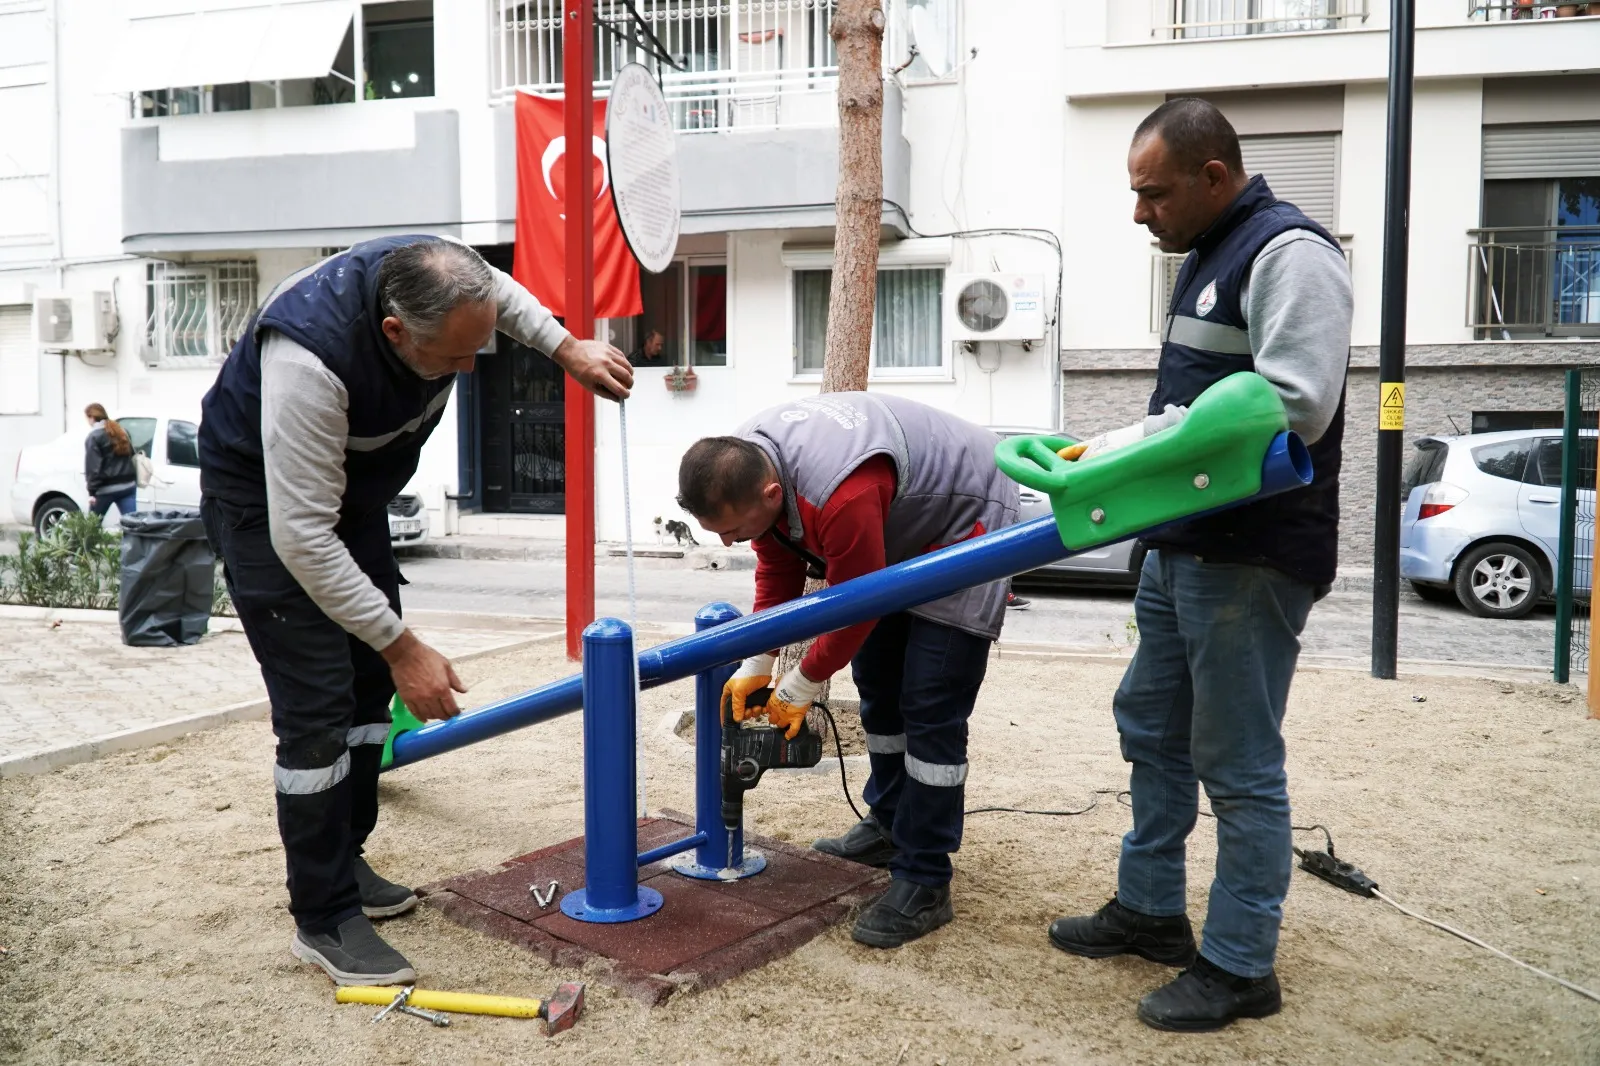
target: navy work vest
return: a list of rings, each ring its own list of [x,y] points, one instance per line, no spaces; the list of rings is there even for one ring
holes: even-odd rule
[[[434,237],[407,235],[368,240],[282,281],[233,348],[216,381],[203,400],[199,442],[202,493],[243,506],[266,504],[262,451],[260,347],[268,330],[276,330],[314,354],[343,383],[348,395],[348,434],[345,453],[346,488],[341,503],[341,520],[356,520],[384,509],[415,473],[422,447],[441,418],[455,375],[425,381],[402,362],[383,334],[376,279],[384,255],[396,249]]]
[[[1338,240],[1288,202],[1278,201],[1259,174],[1209,229],[1198,238],[1176,281],[1159,360],[1157,383],[1149,404],[1149,414],[1160,414],[1167,405],[1188,406],[1207,388],[1235,372],[1255,370],[1241,297],[1255,259],[1270,241],[1289,230],[1308,229],[1338,249]],[[1332,583],[1337,565],[1338,485],[1345,414],[1344,396],[1325,434],[1309,448],[1316,472],[1310,486],[1225,512],[1177,525],[1147,539],[1148,546],[1187,552],[1209,561],[1265,565],[1317,586]]]

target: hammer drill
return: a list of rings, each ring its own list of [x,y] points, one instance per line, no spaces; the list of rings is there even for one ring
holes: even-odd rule
[[[787,739],[785,730],[768,725],[742,725],[734,721],[731,694],[724,694],[721,707],[722,727],[721,767],[722,795],[721,811],[729,846],[728,867],[735,867],[734,836],[741,824],[744,793],[756,787],[763,773],[769,769],[813,767],[820,762],[823,752],[823,738],[805,722],[794,739]],[[746,696],[746,706],[759,712],[772,694],[771,687],[763,687]]]

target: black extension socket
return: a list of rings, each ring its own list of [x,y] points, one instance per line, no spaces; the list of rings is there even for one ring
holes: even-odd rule
[[[1315,850],[1297,850],[1302,869],[1344,890],[1363,897],[1372,897],[1379,886],[1361,870],[1352,864],[1337,859],[1327,851]]]

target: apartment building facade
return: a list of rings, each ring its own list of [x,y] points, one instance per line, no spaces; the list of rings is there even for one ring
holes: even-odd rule
[[[193,412],[229,345],[274,282],[329,250],[379,234],[423,231],[458,236],[509,268],[517,190],[511,101],[517,92],[559,93],[561,44],[558,0],[0,0],[0,328],[0,455],[75,427],[83,404]],[[1359,554],[1371,531],[1362,440],[1372,438],[1381,240],[1385,30],[1382,11],[1344,10],[1349,0],[887,0],[883,239],[871,387],[914,397],[988,424],[1091,431],[1137,417],[1152,382],[1160,301],[1173,270],[1132,222],[1123,161],[1133,125],[1168,94],[1212,96],[1247,136],[1247,162],[1344,238],[1357,282],[1357,335],[1351,394],[1349,548]],[[629,58],[656,64],[680,130],[685,230],[671,271],[643,278],[644,316],[601,326],[627,352],[658,330],[666,361],[695,371],[693,390],[669,389],[670,369],[642,368],[628,419],[634,538],[651,538],[654,517],[673,518],[676,459],[700,435],[730,431],[756,410],[817,388],[833,232],[836,81],[829,0],[635,0],[671,64],[647,59],[619,1],[598,0],[597,89]],[[1600,360],[1581,274],[1598,101],[1600,17],[1515,18],[1520,5],[1421,0],[1411,313],[1412,431],[1449,430],[1448,420],[1558,412],[1560,368]],[[459,385],[414,484],[433,514],[433,529],[563,536],[562,382],[543,359],[501,339]],[[42,295],[109,296],[106,347],[65,353],[39,341],[33,306]],[[603,541],[624,535],[616,411],[598,406],[598,527]]]

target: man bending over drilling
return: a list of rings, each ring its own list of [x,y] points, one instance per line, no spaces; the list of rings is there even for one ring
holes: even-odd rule
[[[705,437],[690,448],[681,462],[678,503],[725,544],[750,541],[757,555],[755,611],[801,596],[807,576],[838,584],[924,553],[1016,523],[1019,511],[1018,487],[995,466],[995,434],[928,406],[893,396],[844,391],[804,399],[759,413],[733,436]],[[796,736],[825,682],[848,661],[858,693],[872,771],[863,794],[871,812],[842,836],[815,841],[816,850],[891,871],[891,887],[862,912],[851,934],[859,943],[891,949],[922,936],[952,920],[950,857],[961,841],[968,721],[1005,613],[1006,582],[999,581],[820,637],[797,666],[779,680],[764,709],[770,722]],[[776,652],[747,658],[724,688],[737,722],[761,712],[745,698],[771,685]]]

